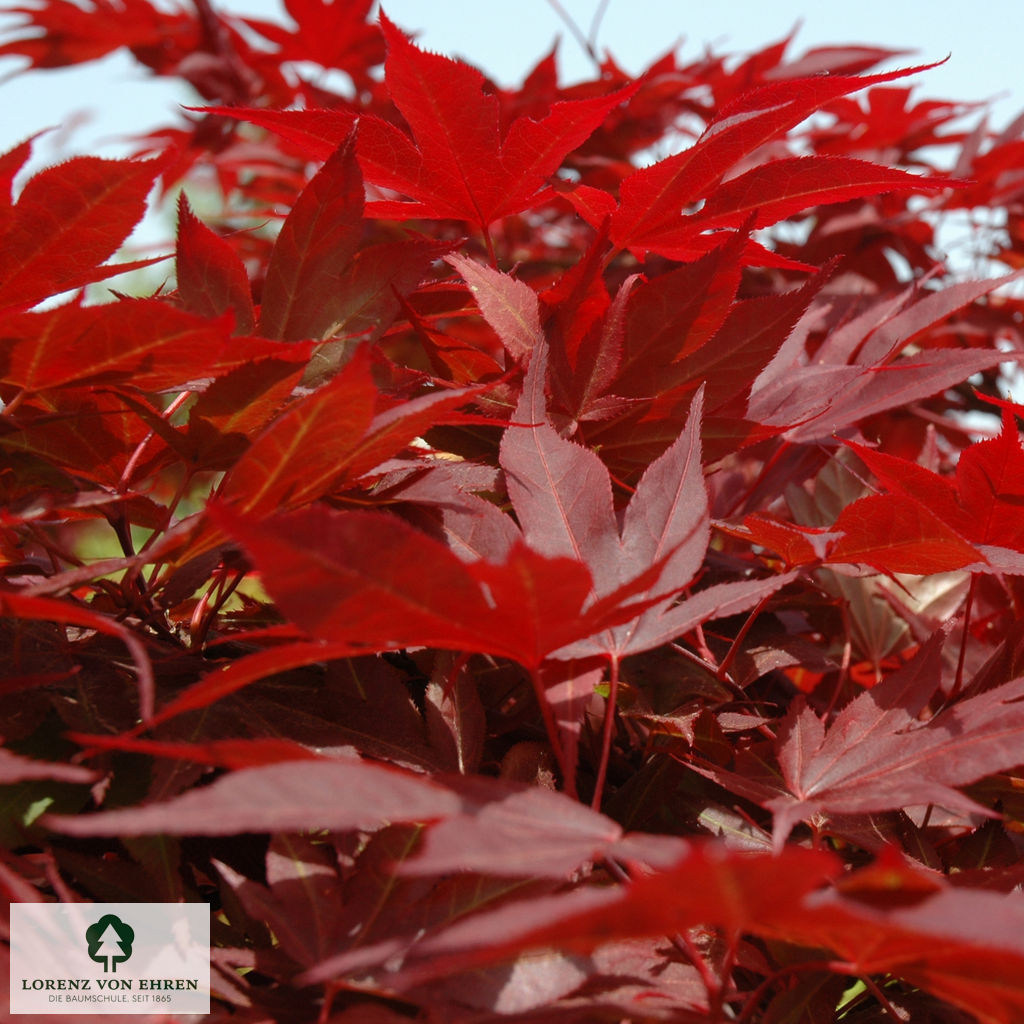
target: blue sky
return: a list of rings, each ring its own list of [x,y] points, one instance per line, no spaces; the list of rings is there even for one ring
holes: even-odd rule
[[[800,25],[791,53],[828,43],[866,43],[917,50],[919,55],[894,62],[893,66],[941,59],[951,52],[949,63],[917,78],[918,96],[972,101],[1001,96],[994,108],[993,125],[1003,128],[1024,106],[1020,42],[1024,34],[1024,6],[1013,0],[975,0],[971,4],[898,0],[859,0],[843,3],[778,0],[726,0],[698,3],[675,0],[605,0],[606,10],[597,39],[599,48],[610,50],[627,71],[636,72],[678,43],[683,58],[696,58],[708,43],[718,51],[747,52],[779,39]],[[117,137],[168,122],[176,103],[192,101],[184,91],[142,76],[128,57],[118,55],[89,67],[13,77],[0,84],[0,147],[5,149],[41,127],[60,127],[37,145],[37,163],[49,163],[72,152],[118,153]],[[563,79],[570,82],[589,73],[589,63],[548,0],[387,0],[384,6],[390,18],[404,28],[418,31],[421,46],[471,60],[503,84],[515,84],[560,34],[559,56]],[[281,11],[279,0],[221,0],[221,8],[268,17]],[[600,0],[561,0],[561,6],[587,31]],[[14,60],[0,65],[0,76],[15,68]]]

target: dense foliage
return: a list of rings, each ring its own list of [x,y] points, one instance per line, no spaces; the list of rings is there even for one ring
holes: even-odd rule
[[[466,64],[426,52],[366,0],[288,0],[280,23],[134,0],[27,0],[0,53],[45,70],[128,49],[149,73],[186,80],[199,96],[175,123],[138,140],[136,158],[77,157],[22,180],[31,140],[0,157],[0,557],[1,886],[10,900],[205,901],[212,905],[215,1021],[428,1022],[993,1022],[1024,1020],[1024,588],[1024,456],[1010,390],[1023,344],[1024,306],[1010,283],[1024,261],[1024,143],[1018,123],[997,134],[964,103],[922,100],[886,49],[835,46],[794,56],[788,39],[748,56],[663,57],[632,79],[607,55],[587,82],[560,84],[553,51],[510,90]],[[151,203],[170,203],[179,189],[173,256],[109,263]],[[100,283],[138,267],[161,284],[141,298]]]

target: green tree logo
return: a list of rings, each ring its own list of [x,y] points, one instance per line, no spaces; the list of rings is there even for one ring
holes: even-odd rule
[[[135,935],[133,928],[115,915],[108,913],[87,929],[85,935],[88,945],[88,953],[92,960],[104,964],[104,972],[116,972],[117,964],[127,961],[132,954],[132,945]]]

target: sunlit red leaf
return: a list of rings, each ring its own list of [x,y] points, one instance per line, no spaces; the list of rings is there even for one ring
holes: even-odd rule
[[[0,55],[27,57],[34,68],[57,68],[98,59],[121,47],[138,47],[141,53],[148,47],[156,47],[175,37],[185,53],[195,48],[198,34],[192,20],[182,12],[157,10],[144,0],[121,0],[117,4],[106,0],[90,0],[85,5],[67,0],[29,0],[29,5],[11,8],[9,13],[22,15],[22,24],[17,28],[30,30],[0,46]]]
[[[356,119],[356,113],[343,107],[329,109],[273,110],[244,107],[211,106],[200,108],[189,108],[258,125],[279,135],[290,143],[304,156],[311,160],[325,161],[348,139]]]
[[[417,49],[382,13],[381,24],[388,46],[386,80],[390,95],[411,130],[410,136],[393,124],[369,115],[359,125],[359,159],[368,182],[408,195],[411,201],[374,201],[367,209],[372,215],[398,219],[426,216],[467,220],[483,229],[498,219],[534,206],[550,194],[546,180],[557,171],[566,155],[585,140],[612,109],[629,96],[632,88],[590,99],[557,103],[543,120],[520,117],[502,131],[497,97],[482,93],[483,76],[468,65]]]
[[[954,481],[945,479],[903,459],[859,445],[850,445],[892,495],[891,500],[910,514],[938,517],[948,529],[974,544],[994,545],[1024,551],[1024,525],[1021,521],[1020,509],[1024,499],[1024,455],[1012,409],[1003,408],[1001,433],[995,438],[977,443],[965,449],[958,462]]]
[[[0,307],[27,308],[49,297],[151,262],[113,266],[101,266],[119,248],[146,211],[146,199],[161,168],[160,161],[112,160],[81,156],[38,173],[26,183],[0,231]]]
[[[135,387],[156,391],[186,385],[189,381],[219,375],[254,358],[276,354],[275,343],[254,339],[244,342],[230,337],[230,314],[214,320],[181,310],[155,299],[135,299],[104,306],[65,305],[49,311],[11,314],[4,321],[4,335],[0,343],[3,360],[0,376],[4,382],[34,393],[65,386],[130,383]]]
[[[621,203],[612,220],[612,240],[621,248],[658,251],[659,237],[678,228],[686,208],[705,199],[739,161],[776,136],[794,126],[830,100],[865,87],[912,74],[925,68],[912,68],[857,78],[837,75],[774,82],[746,92],[722,108],[695,144],[682,152],[635,172],[623,181]]]
[[[278,46],[277,60],[282,61],[315,61],[325,68],[346,70],[359,85],[366,81],[368,68],[383,62],[384,46],[378,27],[368,21],[373,0],[360,0],[354,3],[338,3],[333,0],[286,0],[285,7],[296,27],[285,28],[275,23],[251,19],[245,20]]]
[[[354,138],[351,134],[327,160],[300,195],[278,234],[268,263],[260,313],[259,329],[262,336],[290,341],[323,337],[338,318],[339,302],[344,304],[344,294],[338,287],[341,273],[352,258],[361,236],[363,207],[363,184],[354,152]]]
[[[722,528],[755,544],[766,548],[778,554],[789,567],[817,563],[825,557],[830,542],[836,539],[836,535],[823,529],[803,528],[763,515],[750,515],[744,518],[742,530],[733,530],[728,527]]]
[[[457,417],[453,410],[466,403],[473,390],[438,391],[389,407],[381,401],[371,374],[366,348],[359,350],[336,378],[296,403],[272,422],[253,442],[225,479],[219,496],[250,512],[300,507],[340,486],[343,481],[356,479],[395,454],[436,423]]]
[[[693,222],[700,230],[740,226],[749,216],[754,215],[754,227],[764,227],[813,206],[905,189],[927,191],[949,187],[948,180],[919,176],[858,160],[844,158],[797,157],[773,161],[755,168],[718,186],[699,213],[693,216]]]
[[[553,651],[631,617],[650,574],[593,602],[592,580],[584,564],[567,558],[546,558],[519,542],[501,564],[482,561],[466,564],[442,544],[389,515],[366,512],[335,513],[315,505],[306,510],[257,523],[218,508],[214,521],[238,539],[251,555],[279,606],[295,623],[326,642],[356,645],[369,652],[421,645],[502,655],[534,669]]]
[[[926,506],[897,495],[870,495],[845,508],[831,530],[842,535],[828,553],[828,562],[863,564],[888,572],[927,574],[950,571],[985,561],[980,553]]]
[[[176,269],[178,289],[184,308],[189,312],[213,318],[229,310],[234,313],[236,334],[252,334],[255,319],[248,277],[244,267],[231,245],[204,225],[193,213],[183,192],[179,199],[179,212]]]

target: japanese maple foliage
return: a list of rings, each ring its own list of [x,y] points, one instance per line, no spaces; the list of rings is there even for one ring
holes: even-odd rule
[[[587,81],[564,84],[552,50],[510,88],[465,62],[428,52],[368,0],[287,0],[280,22],[241,17],[211,6],[32,0],[13,10],[0,55],[39,71],[127,50],[146,73],[180,79],[194,91],[178,120],[138,139],[128,159],[82,155],[26,176],[33,139],[0,156],[0,788],[0,885],[10,900],[185,901],[210,903],[216,1022],[808,1022],[900,1020],[1012,1024],[1024,1018],[1024,542],[1019,380],[1024,252],[1023,121],[996,133],[968,104],[918,98],[930,66],[897,67],[893,50],[845,45],[795,53],[790,38],[748,55],[663,56],[632,78],[607,54]],[[124,242],[153,207],[177,216],[167,255],[135,259]],[[972,235],[970,252],[943,252],[949,223],[981,208],[1006,230]],[[981,256],[1006,271],[973,277]]]

